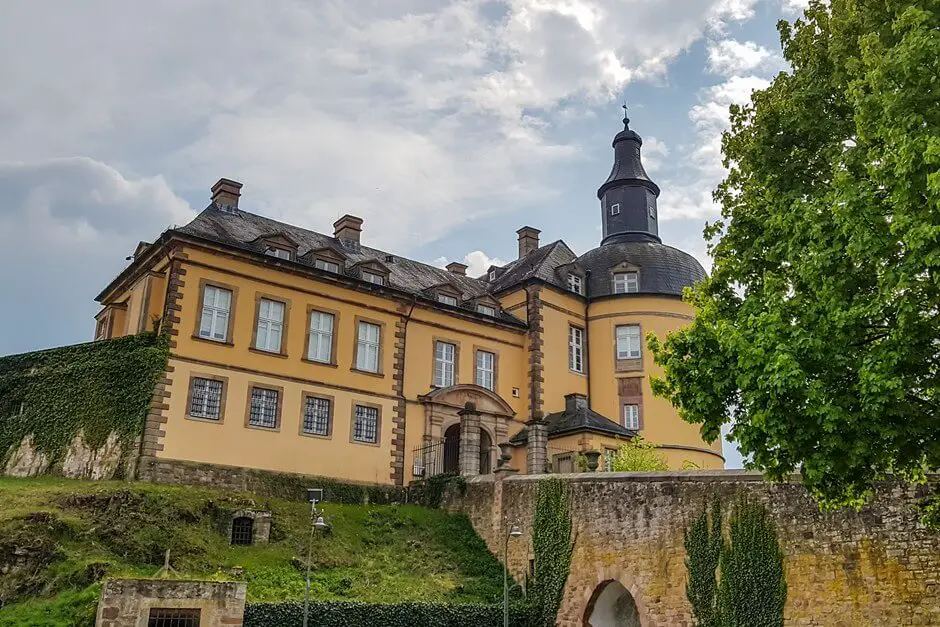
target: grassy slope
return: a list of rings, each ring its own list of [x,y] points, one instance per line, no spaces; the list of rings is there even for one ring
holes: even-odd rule
[[[112,482],[85,482],[46,478],[27,480],[0,478],[0,601],[0,625],[92,625],[99,583],[106,576],[153,576],[162,565],[164,550],[171,549],[171,565],[179,578],[247,579],[249,601],[272,601],[303,598],[309,505],[259,497],[250,494],[191,487]],[[357,506],[325,504],[325,514],[333,532],[314,541],[312,592],[313,598],[377,601],[495,602],[501,597],[501,567],[464,518],[450,516],[440,511],[412,506]],[[272,511],[274,520],[270,544],[250,547],[231,547],[224,531],[233,511],[248,507]],[[232,577],[232,567],[242,567],[244,575]]]

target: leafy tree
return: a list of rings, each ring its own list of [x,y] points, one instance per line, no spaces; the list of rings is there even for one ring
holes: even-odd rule
[[[661,471],[668,470],[668,465],[664,456],[658,452],[655,445],[644,440],[642,436],[638,435],[628,442],[622,445],[617,453],[612,457],[611,466],[613,471],[621,472],[640,471]]]
[[[685,532],[684,543],[687,556],[685,561],[688,574],[686,589],[687,597],[691,605],[696,627],[722,627],[718,617],[717,598],[717,570],[723,546],[720,500],[716,497],[712,500],[710,520],[707,508],[703,507],[701,514]]]
[[[763,505],[749,502],[743,496],[735,505],[731,515],[729,530],[729,542],[720,550],[720,565],[721,579],[717,596],[718,622],[713,624],[723,627],[782,627],[784,623],[784,609],[787,592],[783,566],[783,556],[779,546],[774,524]]]
[[[784,53],[792,71],[779,74],[767,89],[753,93],[750,105],[731,108],[731,129],[723,138],[724,161],[730,172],[714,194],[722,206],[722,219],[705,230],[714,264],[711,276],[686,295],[698,312],[693,325],[650,346],[665,373],[653,389],[673,402],[685,420],[699,424],[706,440],[718,439],[722,425],[731,424],[730,435],[753,466],[778,480],[799,469],[808,488],[827,505],[859,504],[870,494],[872,483],[892,472],[916,481],[926,468],[940,468],[940,240],[940,14],[935,0],[812,0],[803,19],[778,24]]]
[[[538,627],[554,627],[569,572],[573,548],[572,531],[568,492],[564,483],[555,477],[539,481],[534,518],[532,525],[534,561],[534,579],[530,596],[536,618],[535,623]]]

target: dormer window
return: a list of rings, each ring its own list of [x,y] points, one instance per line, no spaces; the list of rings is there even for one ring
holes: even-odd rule
[[[449,295],[443,294],[439,294],[437,298],[438,302],[449,305],[453,306],[457,306],[458,302],[457,298]]]
[[[384,276],[368,271],[362,270],[361,276],[363,280],[380,286],[385,284],[385,280]]]
[[[495,281],[497,277],[497,273],[496,270],[491,270],[489,273],[489,281],[491,282]]]
[[[613,276],[613,291],[615,294],[630,293],[635,293],[639,291],[639,273],[636,271],[630,271],[626,272],[616,273]]]
[[[315,260],[315,268],[321,270],[334,273],[339,273],[339,264],[319,258]]]
[[[619,203],[616,203],[610,206],[610,215],[613,216],[618,215],[620,212],[620,207]]]
[[[583,284],[582,279],[579,275],[573,274],[568,274],[568,288],[570,291],[583,296]]]
[[[265,255],[287,260],[291,260],[291,252],[286,249],[274,246],[268,245],[265,250]]]
[[[495,317],[497,313],[496,309],[493,307],[485,305],[477,305],[476,310],[477,312],[488,316]]]

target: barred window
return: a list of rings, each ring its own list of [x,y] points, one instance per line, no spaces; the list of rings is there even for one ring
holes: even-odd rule
[[[371,443],[377,443],[378,421],[379,413],[378,408],[359,405],[356,405],[355,412],[355,418],[353,438],[355,441]]]
[[[325,436],[329,434],[331,407],[331,401],[328,399],[309,396],[306,399],[303,420],[303,432],[309,434]]]
[[[253,519],[246,516],[234,518],[232,524],[231,545],[249,545],[253,544]]]
[[[151,608],[148,620],[148,627],[200,627],[201,610],[197,609],[161,608]]]
[[[277,424],[277,420],[279,395],[277,390],[261,388],[252,388],[250,413],[249,420],[249,425],[267,428],[276,428]]]
[[[191,399],[189,411],[189,416],[217,420],[221,417],[221,404],[223,385],[221,381],[214,380],[198,377],[193,377],[192,382]]]

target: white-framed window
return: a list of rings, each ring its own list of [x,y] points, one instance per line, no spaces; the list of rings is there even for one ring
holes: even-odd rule
[[[489,272],[489,281],[492,282],[496,280],[497,276],[497,271],[493,270]]]
[[[316,259],[314,264],[316,269],[322,270],[334,273],[339,273],[339,264],[325,260],[321,259]]]
[[[281,302],[262,298],[259,303],[255,348],[270,352],[280,352],[282,340],[285,305]]]
[[[620,207],[619,203],[616,203],[610,206],[610,215],[613,216],[618,215],[620,212]]]
[[[191,386],[191,397],[189,411],[190,416],[214,420],[219,420],[221,416],[221,406],[223,385],[221,381],[197,377],[193,377]]]
[[[368,372],[378,372],[379,368],[380,336],[381,334],[381,329],[379,325],[366,322],[359,322],[358,328],[357,343],[356,368]]]
[[[333,314],[311,310],[309,325],[308,360],[331,364],[334,327],[335,318]]]
[[[278,406],[279,400],[279,393],[277,390],[254,387],[251,394],[251,404],[249,418],[249,425],[253,426],[273,429],[277,427]]]
[[[226,342],[227,337],[232,297],[232,291],[210,285],[206,285],[203,294],[203,304],[199,335],[203,338]]]
[[[455,381],[455,369],[456,345],[448,342],[436,341],[435,348],[434,385],[440,387],[448,387],[454,385]]]
[[[384,285],[384,278],[382,275],[367,271],[362,271],[361,275],[363,280],[378,285]]]
[[[458,304],[457,298],[448,295],[442,294],[438,294],[438,302],[449,305],[453,306],[457,306]]]
[[[583,283],[582,279],[579,275],[573,274],[569,274],[567,284],[568,282],[568,289],[576,294],[583,295]]]
[[[623,407],[623,426],[628,429],[635,430],[639,430],[640,426],[639,417],[639,406],[635,404],[625,404]]]
[[[495,389],[495,361],[496,357],[494,353],[488,351],[478,350],[476,354],[476,384],[491,391]]]
[[[650,218],[655,219],[656,217],[656,210],[654,205],[651,201],[648,204],[648,214]]]
[[[614,283],[614,294],[629,293],[635,293],[639,291],[639,273],[636,271],[628,271],[626,272],[616,273],[613,275]]]
[[[265,255],[271,256],[282,259],[290,260],[291,256],[291,252],[286,249],[274,246],[269,245],[265,250]]]
[[[577,327],[569,326],[569,369],[579,373],[583,372],[583,330]]]
[[[331,399],[310,396],[306,396],[305,401],[303,420],[303,432],[307,434],[326,436],[330,434]]]
[[[616,327],[616,355],[618,360],[633,359],[637,359],[641,357],[642,351],[640,327],[637,325],[623,325]]]
[[[477,305],[476,310],[477,312],[488,316],[495,317],[497,313],[496,309],[494,307],[483,305]]]
[[[379,410],[374,407],[356,405],[355,410],[355,418],[353,434],[354,441],[373,443],[378,443],[378,426]]]

